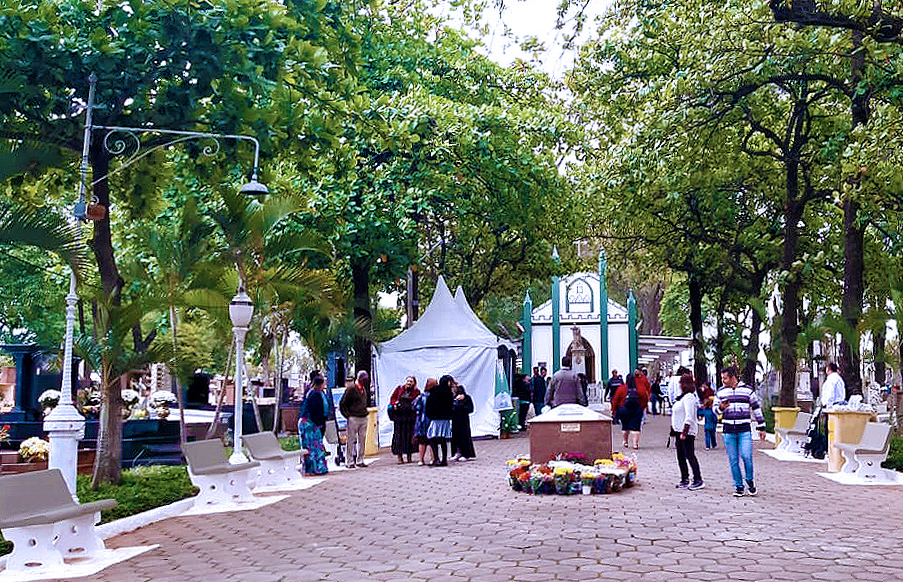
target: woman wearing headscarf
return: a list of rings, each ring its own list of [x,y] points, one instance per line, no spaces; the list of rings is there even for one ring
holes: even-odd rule
[[[433,459],[432,466],[447,466],[447,442],[452,436],[453,395],[452,391],[455,385],[454,379],[449,374],[441,377],[438,385],[432,389],[426,403],[426,415],[430,422],[427,432],[427,436],[433,453]],[[442,453],[440,462],[439,452],[440,447]]]
[[[298,433],[301,447],[309,452],[304,457],[304,473],[315,475],[328,473],[325,450],[322,442],[327,416],[326,399],[324,394],[325,380],[319,375],[312,380],[311,387],[300,407],[299,412]]]
[[[394,425],[392,445],[392,453],[398,457],[398,464],[403,464],[405,455],[408,462],[412,462],[412,455],[415,447],[414,442],[414,427],[416,420],[416,413],[413,407],[413,402],[420,394],[415,376],[408,376],[403,384],[396,387],[390,398],[390,415]]]
[[[456,385],[453,403],[451,451],[455,461],[468,461],[476,457],[471,435],[469,416],[474,410],[473,402],[470,396],[466,394],[464,386]]]

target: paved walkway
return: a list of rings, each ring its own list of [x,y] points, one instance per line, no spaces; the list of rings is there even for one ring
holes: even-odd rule
[[[734,498],[724,449],[698,452],[707,487],[699,492],[674,489],[678,476],[674,449],[665,449],[668,416],[649,418],[639,452],[639,486],[616,494],[585,496],[535,496],[514,492],[506,484],[504,459],[530,450],[526,437],[476,442],[478,460],[441,469],[398,464],[387,454],[369,468],[330,474],[327,481],[260,510],[169,519],[107,541],[110,547],[160,543],[159,548],[82,581],[219,582],[391,581],[474,582],[577,580],[625,581],[808,580],[903,580],[903,555],[900,551],[903,487],[845,487],[815,475],[822,465],[776,461],[761,453],[754,454],[760,497]]]

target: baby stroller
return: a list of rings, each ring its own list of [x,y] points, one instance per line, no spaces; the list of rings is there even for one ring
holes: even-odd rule
[[[824,459],[827,453],[828,444],[827,431],[827,420],[819,403],[810,420],[807,430],[807,441],[803,446],[806,456],[818,459]]]

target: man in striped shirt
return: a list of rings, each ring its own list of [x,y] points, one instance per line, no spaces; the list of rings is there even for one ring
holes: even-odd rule
[[[760,404],[754,389],[739,380],[739,371],[734,365],[724,368],[721,375],[723,386],[716,394],[716,404],[723,413],[723,440],[728,456],[735,487],[734,497],[742,497],[745,491],[751,496],[755,496],[758,492],[755,485],[752,452],[752,438],[750,428],[750,419],[755,418],[760,440],[765,441],[765,421]],[[745,490],[740,465],[741,459],[745,470],[747,488]]]

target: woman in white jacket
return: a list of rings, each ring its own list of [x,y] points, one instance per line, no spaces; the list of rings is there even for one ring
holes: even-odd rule
[[[699,403],[696,394],[695,383],[692,374],[686,373],[680,377],[681,394],[673,405],[671,419],[671,435],[675,438],[677,457],[681,477],[681,481],[677,484],[677,488],[685,488],[691,490],[698,490],[704,488],[704,483],[694,449],[695,437],[698,431],[697,412]],[[693,483],[689,481],[688,462],[693,474]]]

